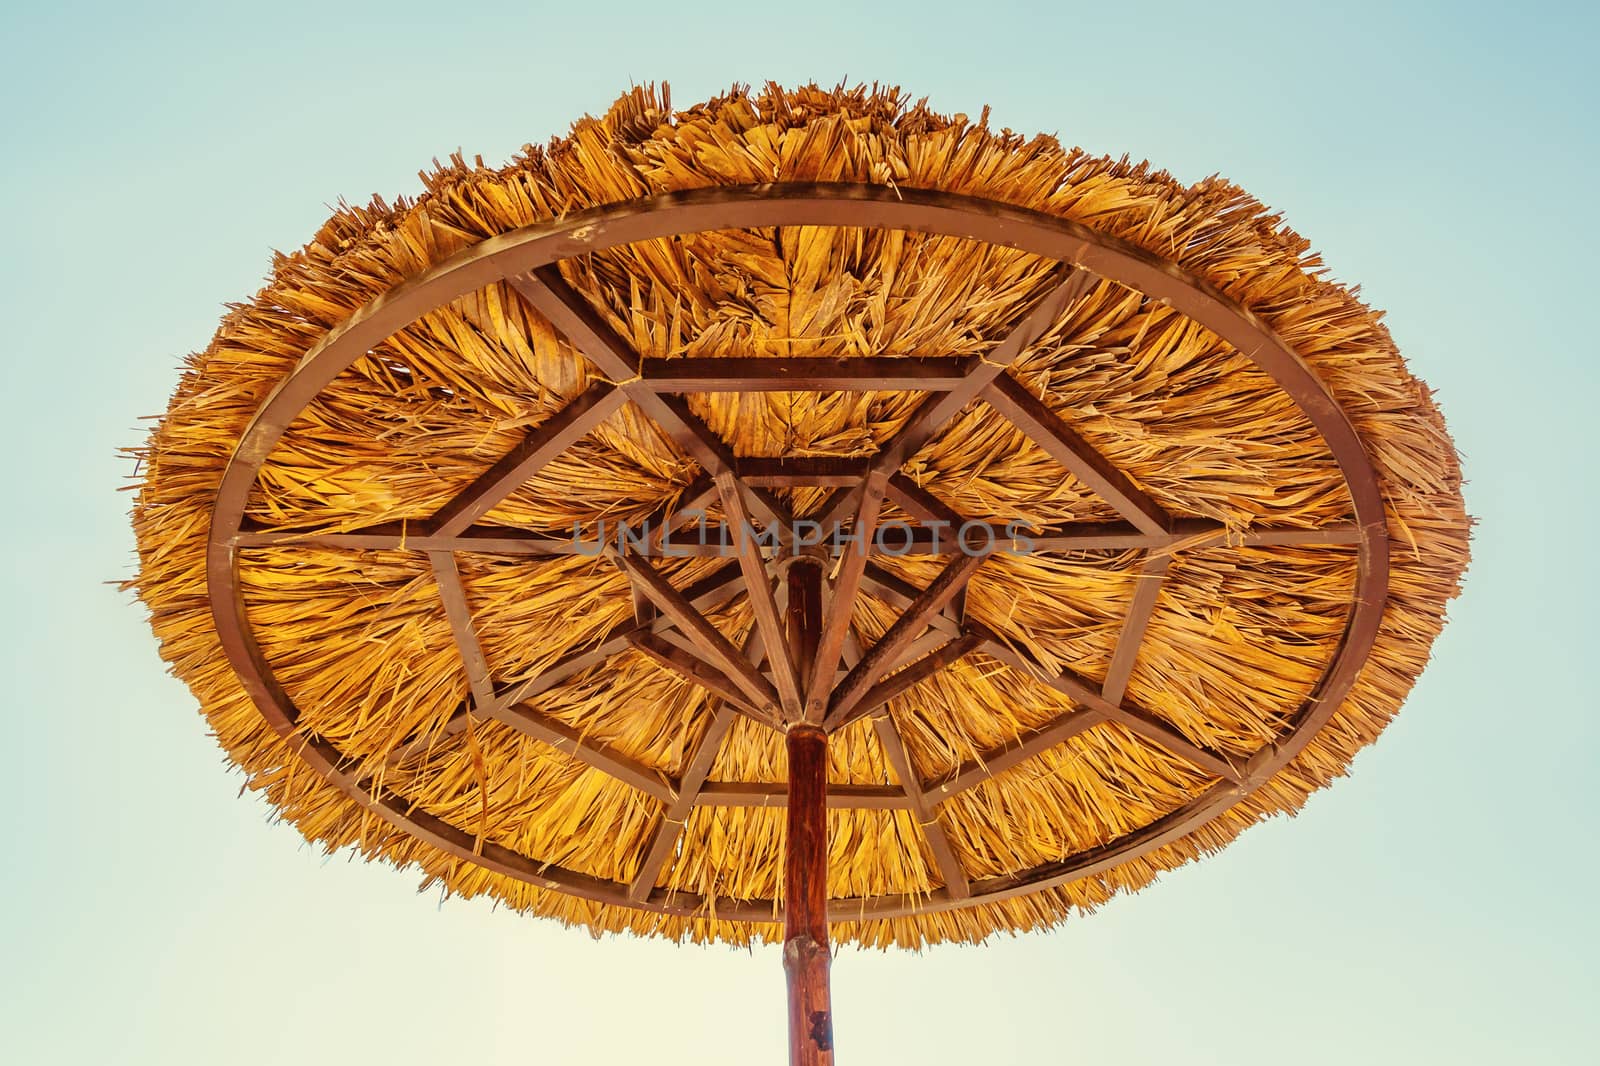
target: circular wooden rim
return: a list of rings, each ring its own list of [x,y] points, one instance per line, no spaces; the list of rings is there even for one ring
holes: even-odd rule
[[[304,761],[357,805],[449,855],[519,881],[592,901],[679,916],[772,923],[783,913],[776,901],[728,901],[658,888],[636,899],[626,885],[546,864],[468,834],[345,770],[343,756],[326,741],[297,733],[298,710],[274,677],[249,626],[236,576],[247,497],[269,453],[298,413],[332,380],[378,344],[432,309],[496,282],[520,277],[563,259],[646,240],[721,229],[803,225],[894,229],[970,239],[1021,250],[1097,275],[1171,306],[1224,340],[1273,379],[1319,431],[1337,462],[1353,503],[1358,563],[1354,600],[1340,643],[1317,685],[1294,714],[1288,731],[1248,760],[1236,781],[1221,780],[1184,806],[1116,840],[1050,864],[972,883],[969,895],[938,889],[925,896],[860,897],[829,900],[830,921],[886,919],[1000,902],[1097,874],[1181,838],[1235,806],[1290,762],[1332,715],[1350,690],[1376,640],[1389,586],[1386,521],[1378,477],[1349,418],[1305,361],[1261,321],[1203,280],[1135,245],[1051,215],[945,192],[837,184],[773,184],[699,189],[605,207],[490,237],[374,300],[328,334],[269,395],[246,429],[224,472],[216,497],[208,541],[207,576],[214,623],[227,658],[266,721]]]

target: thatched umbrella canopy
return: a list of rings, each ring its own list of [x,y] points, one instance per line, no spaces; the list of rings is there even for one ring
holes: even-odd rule
[[[1228,843],[1258,819],[1295,810],[1379,735],[1421,670],[1468,558],[1456,455],[1426,387],[1408,373],[1378,315],[1326,275],[1306,243],[1239,189],[1217,178],[1184,187],[1164,173],[929,111],[897,90],[744,90],[675,112],[663,91],[641,89],[500,170],[456,158],[426,174],[421,198],[341,208],[198,353],[141,455],[138,587],[171,668],[190,685],[227,755],[306,838],[418,869],[451,891],[592,929],[738,943],[781,936],[788,798],[796,738],[825,738],[827,931],[835,940],[909,947],[1049,926]]]

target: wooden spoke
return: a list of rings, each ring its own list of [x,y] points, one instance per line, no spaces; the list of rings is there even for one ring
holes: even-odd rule
[[[1120,705],[1173,556],[1166,552],[1146,552],[1141,564],[1133,598],[1115,647],[1101,690],[1102,697],[1111,704]]]
[[[652,542],[659,547],[664,544],[674,531],[704,515],[704,508],[718,497],[716,487],[710,476],[702,471],[680,494],[676,504],[666,508],[658,521],[651,521]]]
[[[1171,725],[1150,712],[1136,707],[1103,705],[1095,708],[1108,719],[1121,725],[1133,733],[1161,747],[1210,774],[1236,784],[1243,783],[1244,771],[1226,754],[1190,740]]]
[[[969,633],[946,642],[941,634],[936,638],[942,642],[932,651],[877,683],[846,713],[825,723],[830,730],[837,730],[864,716],[877,710],[923,681],[968,655],[983,643],[981,638]]]
[[[959,385],[944,394],[929,397],[908,423],[873,460],[874,468],[893,473],[918,452],[946,424],[971,403],[1057,321],[1064,315],[1069,306],[1084,294],[1093,280],[1093,275],[1079,268],[1068,268],[1059,282],[1043,295],[1006,335],[972,369]]]
[[[969,619],[964,627],[983,641],[977,649],[1067,695],[1086,711],[1094,712],[1097,721],[1111,720],[1205,770],[1230,782],[1238,783],[1244,777],[1241,769],[1226,755],[1195,743],[1148,711],[1128,704],[1116,705],[1106,700],[1096,686],[1070,671],[1053,676],[1039,664],[1017,650],[995,632],[976,620]],[[917,591],[902,580],[870,563],[864,575],[863,585],[894,605],[908,608],[918,597]],[[962,628],[946,616],[934,615],[929,624],[954,636],[960,635]]]
[[[852,530],[852,539],[845,548],[832,585],[831,608],[823,625],[813,666],[806,688],[806,714],[810,720],[821,721],[825,718],[831,693],[835,685],[843,646],[851,625],[862,575],[868,559],[887,484],[887,474],[880,470],[868,475]]]
[[[647,628],[637,624],[610,636],[592,649],[570,653],[535,677],[510,690],[506,702],[514,704],[533,698],[567,679],[602,663],[614,655],[631,647],[629,636]],[[712,610],[734,599],[742,590],[738,581],[740,574],[738,566],[730,563],[687,587],[681,595],[695,611],[700,612]],[[660,634],[673,624],[671,619],[658,617],[651,622],[647,631]]]
[[[942,799],[965,790],[1068,740],[1105,720],[1104,716],[1093,710],[1075,709],[1063,714],[1044,727],[1024,734],[1012,741],[999,746],[964,764],[953,773],[929,786],[928,793],[937,795]]]
[[[1013,377],[1002,374],[984,391],[984,398],[1088,487],[1144,532],[1154,534],[1165,533],[1170,523],[1170,517],[1125,474],[1112,465],[1085,441],[1064,421]]]
[[[636,761],[587,741],[582,731],[540,714],[525,705],[497,705],[490,717],[528,736],[565,753],[663,802],[670,802],[676,794],[675,785],[664,773],[644,766]]]
[[[623,405],[627,395],[608,383],[596,383],[529,433],[521,443],[482,474],[465,490],[436,513],[429,524],[430,531],[446,537],[458,534],[491,510],[513,491],[534,476],[538,470],[588,433]]]
[[[732,530],[737,556],[756,623],[768,652],[767,656],[781,707],[789,720],[799,719],[802,707],[801,681],[794,657],[789,651],[784,622],[779,614],[772,583],[745,506],[744,491],[731,469],[717,473],[714,479],[723,508]]]
[[[666,776],[625,757],[586,742],[576,730],[540,715],[527,708],[507,706],[496,694],[480,645],[473,630],[458,567],[450,553],[431,553],[430,559],[478,713],[564,752],[658,799],[668,800],[675,795],[672,784]],[[464,730],[470,722],[463,713],[461,726]]]
[[[507,278],[507,283],[558,330],[568,342],[601,370],[629,400],[635,404],[711,476],[734,469],[736,464],[730,448],[691,413],[682,398],[658,393],[641,376],[641,360],[580,294],[562,278],[558,267],[552,264],[529,273]],[[775,498],[758,490],[752,492],[752,503],[765,521],[772,523],[783,537],[792,529],[792,521]]]
[[[932,812],[932,806],[908,754],[898,727],[889,714],[881,714],[874,719],[875,732],[898,779],[908,806],[923,832],[948,891],[962,899],[970,892],[970,886],[964,870],[950,846],[948,837]],[[844,655],[846,663],[852,668],[858,664],[861,656],[859,644],[853,629],[847,637]]]
[[[1067,309],[1088,290],[1095,276],[1080,268],[1065,268],[1063,279],[1045,293],[1017,323],[968,373],[961,382],[946,392],[928,397],[905,425],[871,460],[871,469],[891,474],[897,471],[963,409],[971,403],[1030,346],[1064,315]],[[857,494],[837,494],[819,519],[826,526],[846,510],[853,501],[839,497]]]
[[[916,598],[876,644],[871,647],[835,690],[826,721],[835,722],[847,715],[892,665],[903,648],[922,633],[984,561],[987,556],[976,554],[964,554],[958,556],[945,567],[931,585]]]
[[[947,890],[953,898],[966,898],[971,892],[968,878],[922,787],[892,716],[884,714],[874,720],[874,730],[902,786],[910,811],[917,821],[933,855],[936,867]]]
[[[636,903],[647,898],[676,847],[684,825],[695,805],[722,743],[733,722],[734,712],[723,705],[717,709],[679,781],[678,795],[667,807],[661,819],[653,830],[638,871],[629,887],[628,898]]]
[[[903,510],[914,517],[924,521],[943,523],[950,528],[952,539],[966,519],[930,492],[902,473],[896,473],[888,482],[888,496]]]
[[[633,632],[628,638],[633,647],[665,669],[702,688],[759,721],[766,721],[765,716],[751,704],[743,692],[718,669],[695,653],[661,636],[647,632]]]
[[[1025,671],[1038,680],[1070,697],[1079,704],[1147,739],[1212,774],[1237,784],[1242,778],[1241,772],[1226,755],[1193,742],[1149,711],[1124,703],[1120,705],[1110,703],[1101,694],[1098,687],[1071,671],[1052,676],[1040,666],[1009,645],[997,633],[970,619],[967,625],[985,639],[983,650],[1001,661]]]
[[[458,567],[452,554],[447,552],[431,552],[429,558],[458,653],[468,681],[473,703],[480,714],[489,714],[498,702],[487,664],[471,622],[470,610]]]
[[[692,757],[687,761],[680,779],[677,798],[667,807],[653,830],[638,872],[629,887],[629,899],[638,903],[648,897],[676,846],[686,820],[696,804],[722,743],[733,723],[734,711],[727,703],[718,706]],[[754,630],[747,636],[743,652],[752,665],[759,667],[765,656],[765,648],[759,630]]]
[[[863,571],[863,587],[868,589],[891,605],[906,611],[916,600],[924,592],[878,565],[870,562]],[[928,624],[930,628],[943,634],[948,638],[955,638],[963,635],[963,630],[953,620],[942,614],[936,614],[930,617]]]
[[[743,691],[751,704],[766,716],[768,723],[777,727],[776,709],[779,705],[778,695],[770,682],[704,616],[683,593],[678,592],[643,556],[631,551],[621,557],[630,574],[663,615],[667,616],[695,643],[703,658],[710,662]]]
[[[662,392],[885,391],[938,391],[959,387],[975,361],[969,358],[848,357],[805,358],[683,357],[645,360],[639,372],[647,387]]]
[[[647,628],[636,624],[614,634],[593,648],[568,654],[536,677],[516,685],[504,694],[503,703],[513,707],[537,696],[570,678],[600,665],[613,656],[631,647],[630,636]],[[731,563],[690,586],[683,594],[698,611],[710,610],[735,598],[741,590],[738,581],[740,572],[737,565]],[[391,764],[402,761],[442,739],[461,733],[466,725],[466,707],[461,707],[437,733],[414,736],[397,747],[387,759]],[[657,617],[647,631],[659,634],[672,625],[671,619]]]

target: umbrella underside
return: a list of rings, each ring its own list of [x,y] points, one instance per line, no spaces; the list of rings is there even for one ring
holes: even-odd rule
[[[149,445],[136,511],[142,595],[168,660],[193,689],[231,759],[308,838],[419,867],[450,889],[595,928],[705,939],[774,938],[781,918],[787,723],[808,719],[828,730],[828,898],[833,937],[904,946],[1046,925],[1223,845],[1259,818],[1296,809],[1381,731],[1421,669],[1467,558],[1456,458],[1426,390],[1409,375],[1376,315],[1323,277],[1301,241],[1224,182],[1182,188],[1164,175],[934,115],[889,93],[771,89],[674,112],[644,89],[500,171],[453,162],[419,202],[342,210],[199,355]],[[797,671],[781,622],[796,558],[822,564],[821,667]]]

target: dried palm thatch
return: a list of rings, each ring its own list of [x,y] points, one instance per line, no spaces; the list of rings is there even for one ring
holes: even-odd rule
[[[138,589],[170,667],[191,687],[228,757],[309,840],[423,870],[431,883],[592,929],[739,942],[776,936],[784,839],[782,738],[633,644],[582,659],[636,624],[630,578],[606,557],[428,550],[429,521],[531,434],[605,384],[605,374],[504,281],[490,278],[378,338],[298,409],[251,479],[231,574],[263,675],[298,715],[291,730],[274,729],[226,653],[213,610],[208,537],[225,470],[263,405],[306,358],[375,301],[503,234],[683,190],[821,181],[973,197],[1069,221],[1158,257],[1249,311],[1305,363],[1354,427],[1381,490],[1388,573],[1373,651],[1293,756],[1272,764],[1348,634],[1363,550],[1345,531],[1358,518],[1346,475],[1323,432],[1269,373],[1212,329],[1134,287],[1094,278],[1023,350],[1005,378],[1070,429],[1193,538],[988,557],[943,625],[977,627],[988,637],[830,738],[830,891],[835,938],[906,947],[1046,926],[1223,846],[1260,818],[1296,810],[1379,735],[1423,668],[1469,555],[1457,459],[1427,389],[1408,373],[1378,315],[1326,276],[1306,243],[1238,188],[1214,178],[1186,188],[1162,172],[932,112],[892,89],[744,89],[677,112],[663,90],[633,89],[606,114],[497,170],[456,158],[426,174],[421,198],[341,207],[303,250],[276,258],[267,287],[228,315],[144,446],[137,493]],[[778,358],[982,359],[1061,278],[1051,257],[966,237],[836,224],[725,227],[568,251],[559,276],[646,364]],[[904,462],[883,521],[948,513],[1051,527],[1116,524],[1124,515],[992,403],[973,402]],[[560,537],[705,498],[701,463],[634,403],[620,404],[481,516],[476,527]],[[922,393],[888,389],[686,393],[683,408],[743,460],[855,462],[876,454],[916,416]],[[852,639],[870,648],[946,561],[911,555],[876,559],[852,611]],[[659,574],[687,596],[714,585],[726,559],[659,559]],[[747,599],[707,600],[706,619],[737,646],[757,625]],[[451,619],[450,589],[459,589],[485,664],[476,691]],[[798,484],[769,496],[799,516],[827,515],[829,489]],[[312,745],[339,768],[335,781],[306,761]]]

